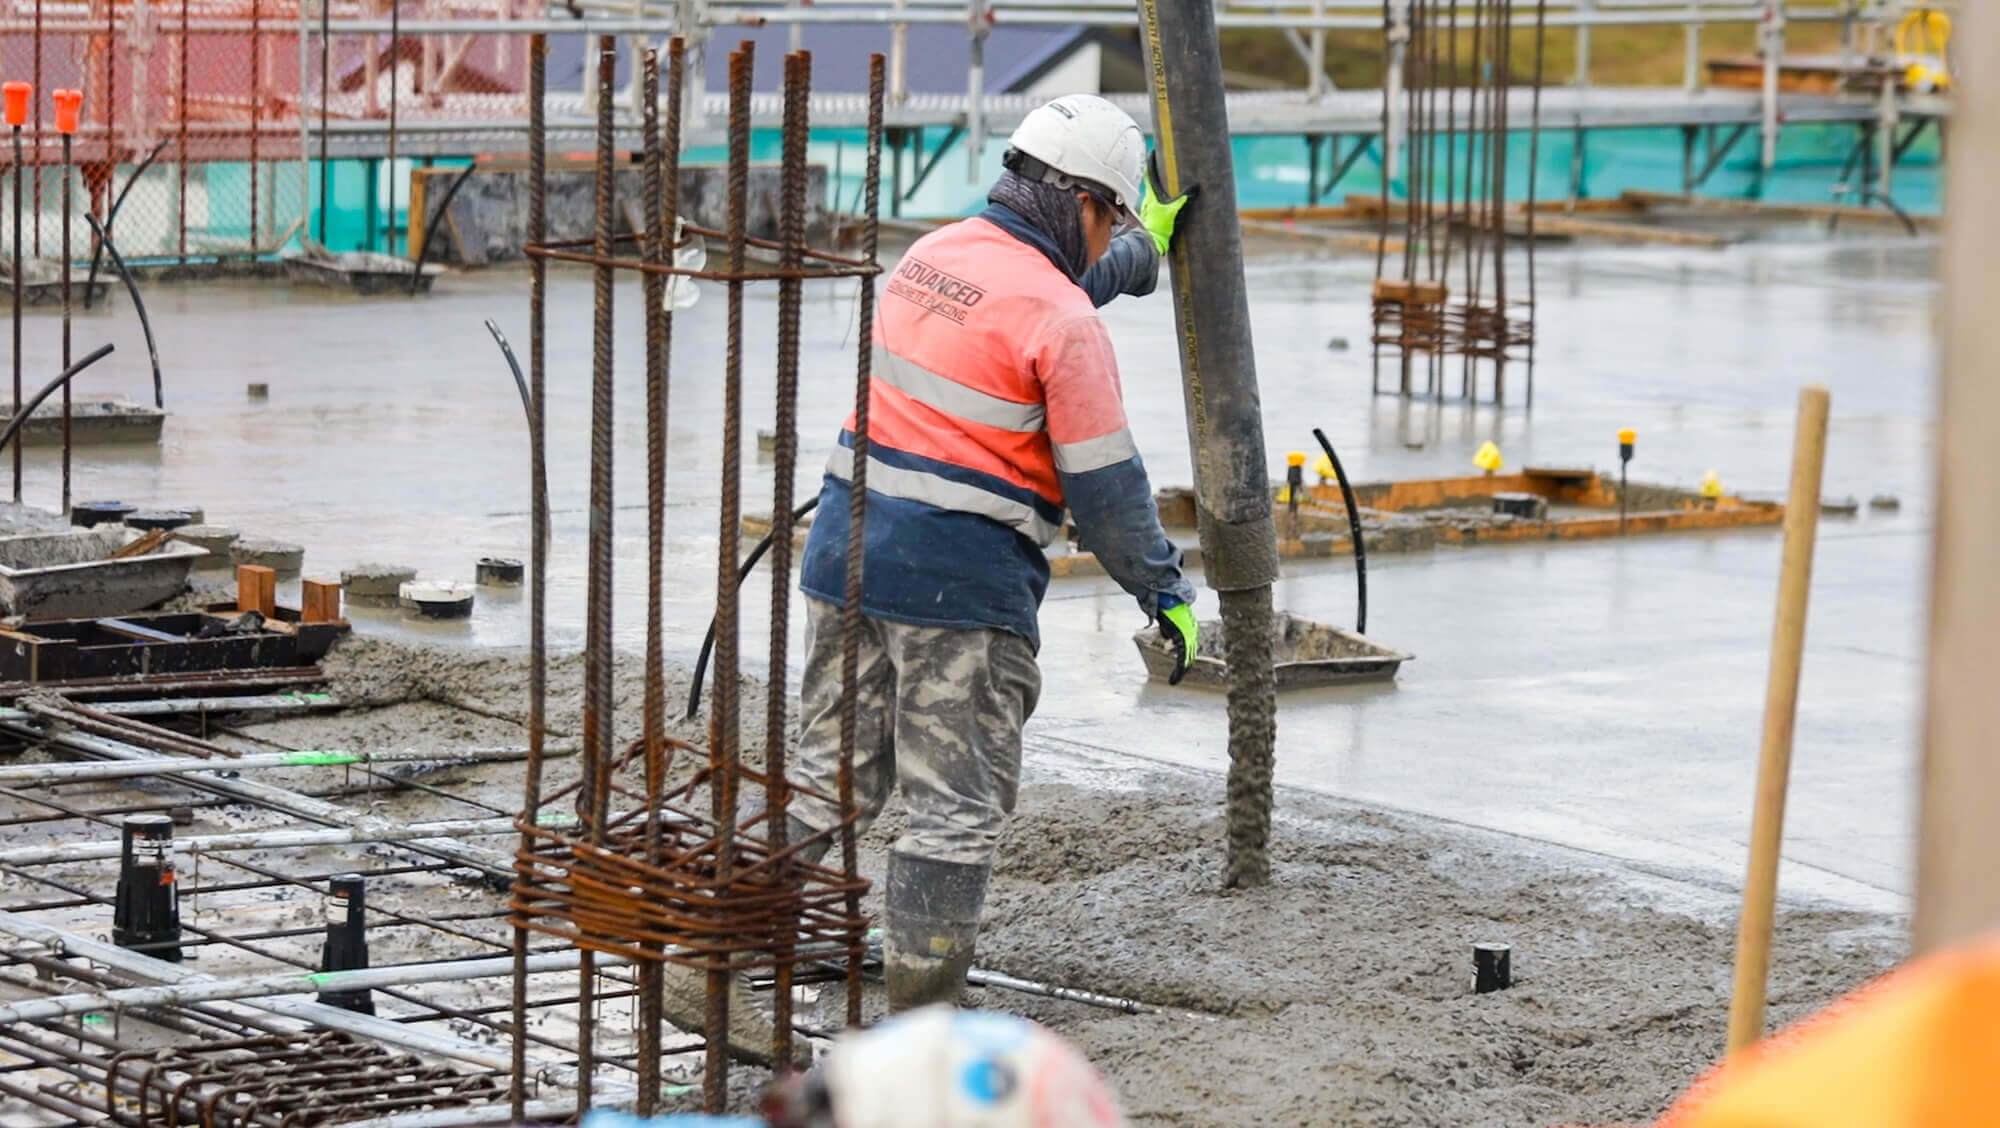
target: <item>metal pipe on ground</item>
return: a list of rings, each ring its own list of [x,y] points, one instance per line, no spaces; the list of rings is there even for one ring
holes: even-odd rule
[[[1203,0],[1140,0],[1141,41],[1152,83],[1158,190],[1168,200],[1198,188],[1202,195],[1183,210],[1169,254],[1195,483],[1199,534],[1207,582],[1220,596],[1229,679],[1228,849],[1223,881],[1231,887],[1267,884],[1275,716],[1272,587],[1277,575],[1277,550],[1237,218],[1235,183],[1214,9]]]
[[[472,763],[505,762],[523,759],[527,751],[517,747],[467,749],[450,753],[416,749],[373,752],[308,751],[247,755],[227,760],[200,760],[178,757],[125,761],[70,763],[31,763],[0,766],[0,785],[28,783],[63,783],[206,772],[295,767],[361,767],[392,763]]]
[[[290,815],[329,826],[357,828],[394,825],[338,805],[281,788],[244,779],[202,778],[188,783],[209,792],[266,806]],[[478,871],[492,881],[513,883],[513,859],[502,852],[440,838],[421,838],[402,843],[405,847]],[[19,723],[0,722],[0,730],[32,740],[44,740],[79,752],[108,759],[128,760],[156,758],[148,750],[120,741],[73,732],[44,733]]]
[[[338,972],[287,973],[232,980],[207,980],[63,995],[0,1004],[0,1026],[43,1021],[72,1015],[146,1007],[178,1006],[193,1003],[355,991],[429,983],[458,982],[513,974],[514,958],[510,955],[468,960],[450,960]],[[576,968],[580,953],[569,951],[530,956],[524,961],[528,974],[570,971]],[[606,963],[620,962],[616,957],[602,956]]]
[[[446,839],[464,836],[497,835],[513,832],[517,825],[513,817],[397,824],[379,820],[372,826],[254,831],[176,839],[178,850],[211,854],[243,850],[276,849],[369,842],[410,842],[426,839]],[[120,845],[116,841],[27,846],[0,850],[0,865],[22,866],[85,861],[119,857]]]

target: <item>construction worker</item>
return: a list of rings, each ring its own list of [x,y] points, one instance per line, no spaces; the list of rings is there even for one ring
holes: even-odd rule
[[[1067,508],[1087,547],[1190,663],[1197,643],[1192,588],[1159,521],[1145,469],[1127,426],[1111,342],[1094,308],[1121,293],[1149,293],[1185,197],[1164,203],[1142,188],[1145,140],[1133,118],[1102,98],[1074,94],[1033,110],[1015,131],[985,212],[920,238],[886,278],[874,329],[854,785],[863,826],[878,815],[898,781],[911,821],[890,854],[885,891],[885,979],[892,1008],[956,1001],[969,967],[996,846],[1017,794],[1022,731],[1040,692],[1037,613],[1051,573],[1043,549],[1057,537]],[[809,611],[798,776],[823,795],[836,795],[842,668],[841,642],[854,422],[850,417],[831,459],[801,567]],[[792,804],[791,842],[819,835],[802,856],[820,856],[841,816],[832,802],[802,795]]]

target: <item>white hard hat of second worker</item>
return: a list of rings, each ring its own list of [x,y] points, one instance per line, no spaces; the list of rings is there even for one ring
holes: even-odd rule
[[[839,1128],[1125,1128],[1126,1122],[1107,1083],[1081,1052],[1061,1037],[1027,1020],[1001,1013],[955,1010],[943,1004],[906,1012],[867,1030],[842,1035],[821,1067],[833,1124]]]
[[[1009,168],[1030,179],[1043,180],[1064,188],[1078,186],[1104,197],[1129,220],[1137,218],[1146,148],[1143,132],[1131,116],[1105,98],[1082,94],[1060,97],[1030,112],[1010,137]],[[1040,168],[1016,167],[1015,153],[1032,159]]]

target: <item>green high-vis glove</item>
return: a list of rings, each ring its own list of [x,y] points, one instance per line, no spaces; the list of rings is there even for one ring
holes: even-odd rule
[[[1175,649],[1175,667],[1169,679],[1169,685],[1178,685],[1196,658],[1198,651],[1198,626],[1191,606],[1177,601],[1169,604],[1170,596],[1161,596],[1158,620],[1163,638]]]
[[[1143,185],[1138,215],[1141,224],[1151,237],[1157,253],[1162,256],[1167,254],[1179,212],[1196,195],[1196,189],[1192,188],[1173,201],[1163,201],[1157,197],[1149,179]]]

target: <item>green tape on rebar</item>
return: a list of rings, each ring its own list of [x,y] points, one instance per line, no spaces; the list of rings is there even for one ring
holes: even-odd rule
[[[283,762],[286,766],[326,766],[350,764],[360,762],[364,757],[351,752],[308,750],[301,750],[286,755]]]

